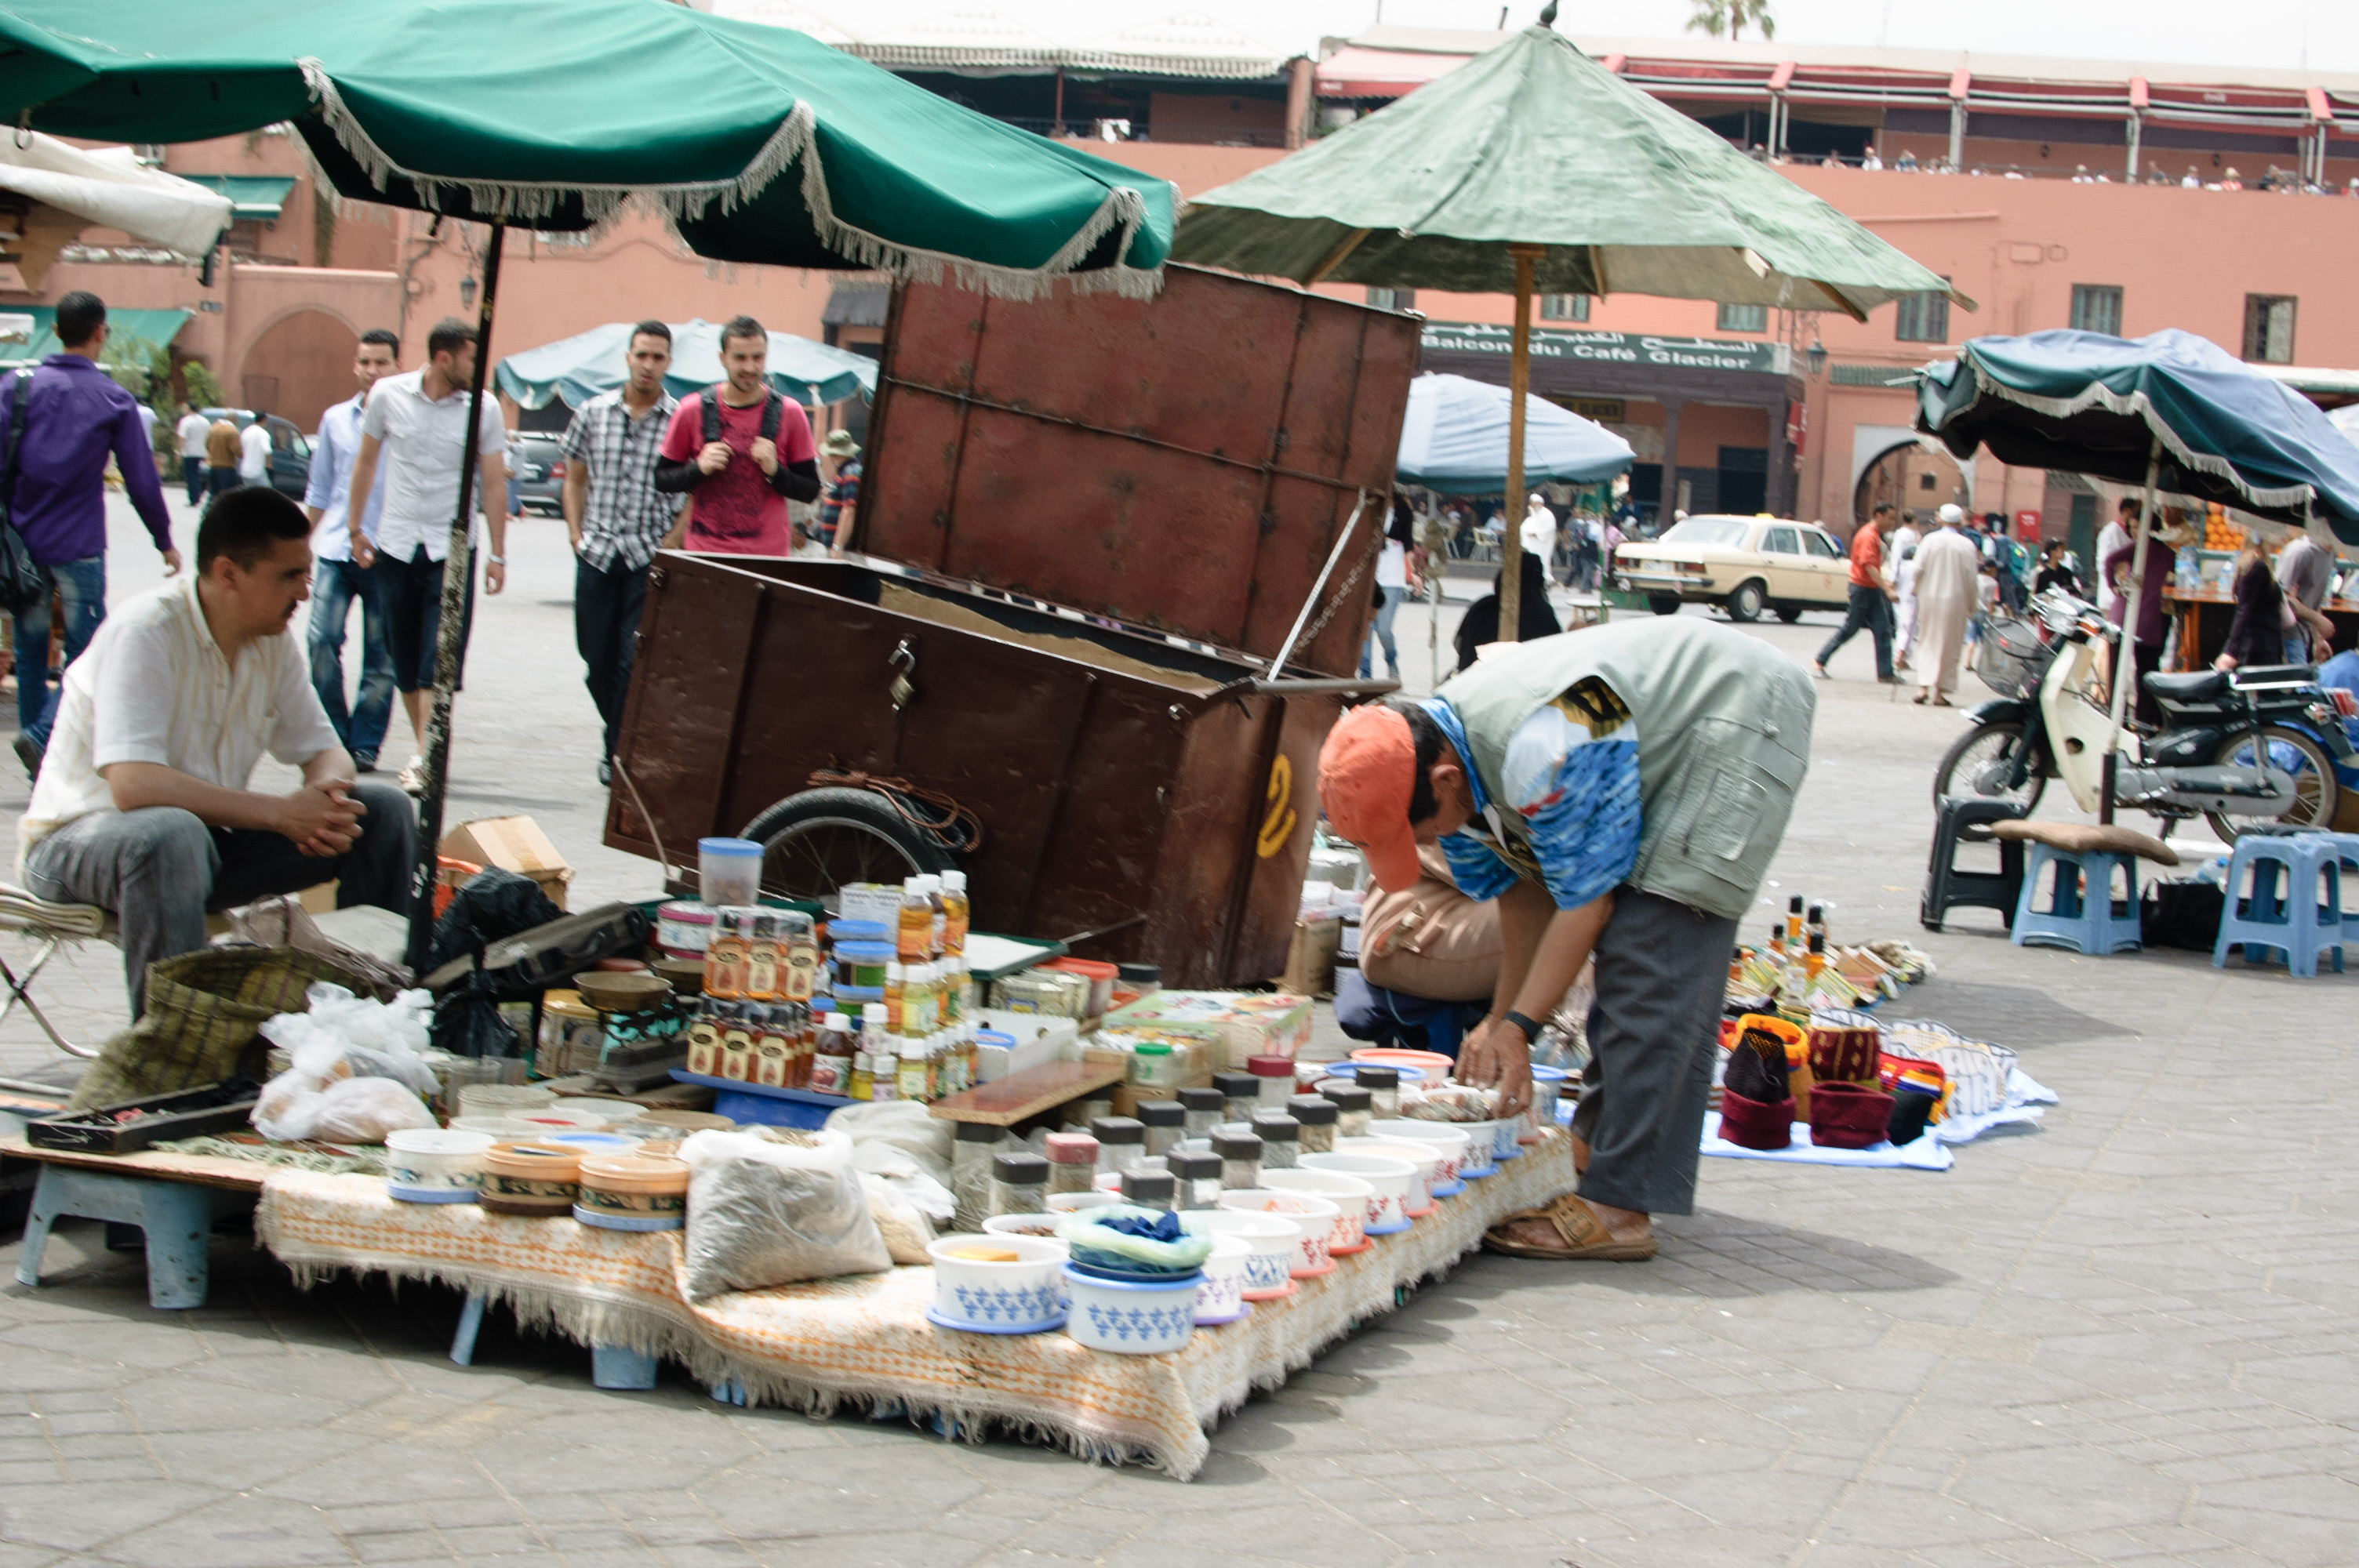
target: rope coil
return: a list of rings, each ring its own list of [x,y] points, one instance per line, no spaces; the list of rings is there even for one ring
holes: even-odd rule
[[[973,854],[984,842],[984,829],[979,817],[947,794],[917,786],[904,779],[853,771],[823,769],[813,772],[807,781],[812,788],[842,787],[867,791],[880,795],[906,823],[923,833],[953,855]]]

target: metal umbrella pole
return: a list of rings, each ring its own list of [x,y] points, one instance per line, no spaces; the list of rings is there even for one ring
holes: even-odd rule
[[[452,701],[464,650],[467,599],[473,574],[472,522],[479,453],[480,416],[484,397],[505,228],[496,221],[490,227],[478,319],[476,350],[454,516],[445,558],[438,626],[434,696],[426,738],[421,789],[417,806],[418,860],[413,872],[408,962],[413,970],[423,968],[436,919],[434,908],[450,746]]]
[[[2143,592],[2145,569],[2157,521],[2158,471],[2162,444],[2158,435],[2152,441],[2137,537],[2135,542],[2129,579],[2129,592],[2124,599],[2122,634],[2114,664],[2109,726],[2103,761],[2101,822],[2109,825],[2114,821],[2118,739],[2124,724],[2128,699],[2137,677],[2135,635]],[[2096,566],[2101,584],[2105,563],[2099,561]]]
[[[1514,508],[1526,503],[1523,487],[1526,431],[1526,405],[1529,378],[1529,338],[1535,261],[1545,253],[1543,246],[1513,244],[1507,247],[1516,265],[1516,309],[1510,366],[1509,450],[1507,454],[1506,525],[1502,539],[1498,641],[1519,642],[1521,580],[1520,566],[1522,517]]]

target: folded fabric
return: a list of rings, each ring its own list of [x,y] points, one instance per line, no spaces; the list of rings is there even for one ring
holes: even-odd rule
[[[1938,1095],[1905,1085],[1892,1093],[1892,1107],[1886,1124],[1886,1136],[1894,1144],[1908,1144],[1923,1136],[1938,1100]]]
[[[1741,1040],[1729,1054],[1723,1075],[1724,1089],[1759,1102],[1778,1102],[1791,1098],[1785,1060],[1781,1051],[1773,1061]]]
[[[1756,1100],[1724,1086],[1722,1093],[1720,1136],[1728,1141],[1750,1150],[1781,1150],[1790,1144],[1795,1106],[1790,1096],[1773,1101]],[[1736,1054],[1740,1060],[1753,1054],[1741,1047]]]
[[[1852,1083],[1824,1082],[1811,1086],[1810,1124],[1813,1145],[1860,1150],[1886,1141],[1887,1128],[1893,1109],[1893,1096]]]

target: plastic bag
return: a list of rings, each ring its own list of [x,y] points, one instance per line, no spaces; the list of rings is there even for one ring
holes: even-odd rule
[[[435,1093],[440,1086],[432,1069],[420,1054],[427,1042],[423,1020],[428,1000],[424,991],[404,992],[390,1004],[356,997],[346,988],[321,981],[307,988],[307,1011],[277,1014],[258,1026],[261,1035],[291,1053],[291,1066],[265,1086],[251,1119],[257,1130],[273,1141],[313,1140],[375,1145],[391,1130],[438,1125],[420,1097]]]
[[[565,914],[529,877],[495,866],[477,872],[460,887],[437,920],[422,970],[426,975],[456,958],[473,954],[480,957],[487,944],[562,918]]]
[[[855,1142],[853,1149],[853,1165],[870,1183],[880,1183],[937,1226],[949,1224],[956,1210],[955,1196],[903,1149],[881,1141]]]
[[[889,1178],[863,1171],[859,1178],[871,1217],[875,1222],[891,1260],[897,1265],[926,1265],[931,1260],[926,1249],[936,1235],[934,1223]]]
[[[307,1088],[291,1071],[272,1080],[257,1101],[252,1119],[258,1131],[273,1141],[297,1141],[314,1139],[347,1144],[380,1145],[390,1131],[408,1128],[430,1129],[439,1125],[430,1110],[413,1092],[389,1077],[350,1076],[335,1079],[323,1089]]]
[[[851,1139],[832,1130],[778,1137],[704,1130],[689,1137],[679,1152],[691,1170],[685,1242],[688,1295],[698,1303],[729,1292],[758,1290],[810,1279],[883,1271],[893,1264],[853,1162]]]
[[[1185,1273],[1199,1268],[1212,1252],[1213,1236],[1181,1232],[1176,1217],[1168,1212],[1116,1204],[1075,1212],[1060,1225],[1060,1234],[1067,1242],[1076,1264],[1147,1273]]]
[[[857,1147],[877,1142],[905,1152],[933,1182],[947,1185],[951,1179],[952,1141],[951,1123],[931,1115],[926,1105],[913,1101],[897,1100],[849,1105],[830,1114],[825,1128],[849,1135]],[[882,1170],[881,1166],[863,1164],[863,1170]]]

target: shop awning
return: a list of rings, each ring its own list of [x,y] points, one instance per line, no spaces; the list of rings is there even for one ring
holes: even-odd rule
[[[118,346],[138,341],[158,348],[168,345],[192,312],[178,309],[109,309],[110,342]],[[55,307],[37,306],[13,308],[6,314],[32,319],[28,342],[0,337],[0,365],[33,363],[63,349],[54,331]]]
[[[179,178],[226,197],[232,202],[234,218],[240,220],[257,219],[275,222],[296,184],[292,178],[226,175],[180,174]]]

